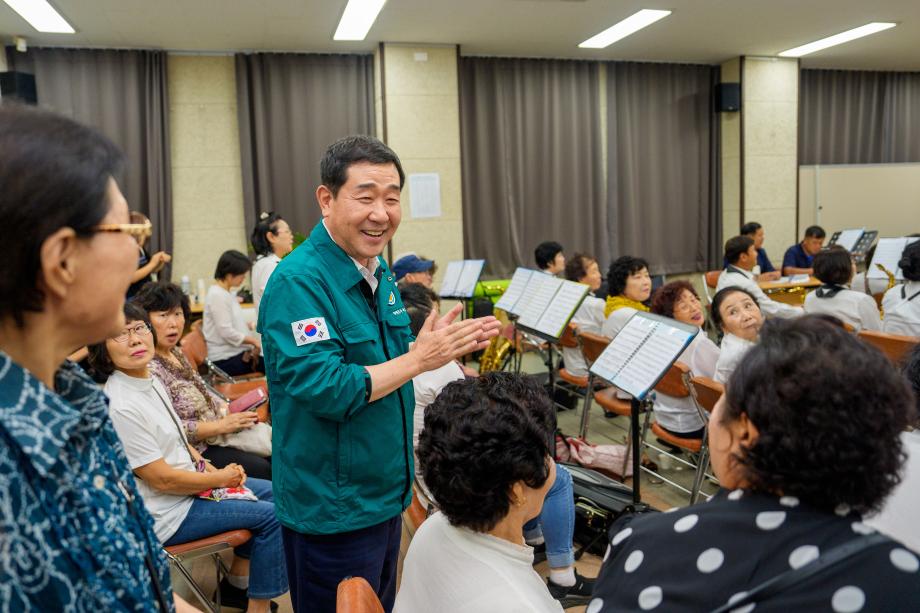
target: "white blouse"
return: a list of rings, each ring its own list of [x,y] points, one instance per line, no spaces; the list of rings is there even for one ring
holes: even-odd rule
[[[719,383],[726,384],[733,372],[744,356],[756,343],[743,339],[732,334],[725,334],[722,340],[719,357],[716,366],[714,380]]]
[[[821,296],[823,288],[819,288],[807,295],[804,302],[805,312],[809,314],[824,314],[831,315],[852,326],[858,331],[863,330],[877,331],[881,329],[881,321],[879,312],[874,298],[864,293],[848,289],[842,289],[832,296]]]
[[[656,422],[661,426],[672,432],[679,433],[686,433],[695,431],[703,428],[704,424],[691,397],[679,398],[656,392],[653,410]],[[689,367],[693,376],[703,376],[712,378],[715,373],[717,363],[720,357],[720,349],[701,331],[677,359]]]
[[[259,256],[253,266],[251,273],[251,277],[253,300],[256,310],[257,316],[259,306],[269,279],[271,275],[282,259],[273,253],[267,256]]]
[[[215,284],[210,287],[207,293],[203,316],[202,330],[207,343],[208,357],[213,361],[231,358],[249,349],[249,345],[243,345],[244,338],[251,333],[244,319],[242,309],[237,299],[236,295]]]
[[[894,334],[920,337],[920,281],[908,281],[890,289],[885,293],[882,303],[882,309],[884,313],[884,319],[882,325],[882,331]]]
[[[589,295],[584,300],[575,313],[571,320],[573,324],[577,325],[580,332],[587,332],[599,335],[605,322],[604,311],[606,301]],[[563,347],[562,351],[565,369],[574,376],[586,376],[588,372],[586,363],[579,347],[571,348]]]

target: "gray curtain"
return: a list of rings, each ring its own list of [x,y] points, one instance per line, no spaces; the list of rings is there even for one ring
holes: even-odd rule
[[[721,213],[719,121],[713,110],[713,88],[718,78],[718,67],[678,64],[612,62],[607,64],[607,119],[608,153],[607,198],[613,256],[630,255],[646,258],[652,274],[675,273],[721,267]]]
[[[373,59],[372,55],[328,55],[281,53],[261,53],[236,55],[236,74],[245,217],[250,232],[260,212],[275,211],[286,219],[295,232],[308,233],[322,216],[314,194],[320,182],[319,162],[327,146],[341,137],[353,134],[375,134]]]
[[[547,239],[561,242],[569,254],[580,250],[594,254],[602,264],[608,260],[607,213],[603,200],[602,146],[599,104],[599,68],[597,62],[461,57],[460,62],[460,92],[463,187],[464,249],[467,258],[486,258],[486,273],[491,276],[509,276],[518,265],[534,267],[534,246]]]
[[[172,253],[173,226],[169,132],[169,108],[167,84],[167,55],[164,51],[102,50],[30,47],[27,53],[18,53],[12,48],[7,48],[9,69],[35,74],[38,104],[100,130],[121,148],[127,159],[126,171],[119,184],[131,208],[147,215],[153,223],[154,232],[147,252],[162,250]],[[160,273],[161,278],[168,278],[168,268]]]
[[[885,72],[830,70],[801,70],[800,83],[799,155],[801,164],[852,164],[920,162],[920,72]]]

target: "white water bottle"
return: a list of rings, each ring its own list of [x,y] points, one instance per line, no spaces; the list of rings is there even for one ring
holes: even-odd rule
[[[197,286],[198,302],[204,305],[206,292],[204,279],[200,278],[197,281]]]
[[[190,278],[186,275],[181,276],[181,289],[184,294],[188,296],[190,292]]]

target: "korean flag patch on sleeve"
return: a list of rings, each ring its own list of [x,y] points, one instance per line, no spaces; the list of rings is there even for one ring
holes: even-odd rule
[[[296,321],[291,323],[292,331],[295,342],[297,346],[308,344],[329,339],[329,334],[324,317],[318,317]]]

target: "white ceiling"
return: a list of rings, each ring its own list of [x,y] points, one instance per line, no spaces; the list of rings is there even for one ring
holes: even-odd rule
[[[388,0],[365,42],[335,42],[331,38],[347,0],[51,0],[77,31],[76,35],[38,34],[4,3],[0,2],[0,38],[8,44],[13,34],[24,35],[31,45],[156,48],[186,51],[283,50],[322,52],[372,51],[379,42],[460,44],[462,54],[717,63],[740,55],[773,55],[783,50],[873,21],[898,21],[896,28],[803,58],[804,67],[892,70],[920,70],[920,0]],[[581,50],[577,44],[641,8],[672,9],[673,15],[604,50]]]

